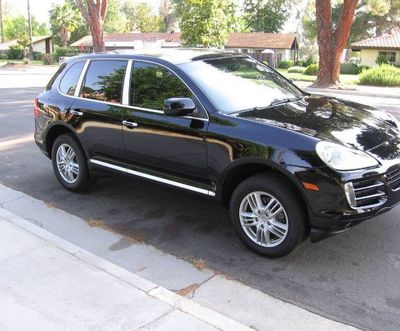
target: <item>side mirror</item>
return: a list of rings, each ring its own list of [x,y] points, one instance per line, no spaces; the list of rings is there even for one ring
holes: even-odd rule
[[[172,116],[184,116],[192,114],[195,110],[196,107],[192,99],[188,98],[169,98],[164,101],[164,114]]]

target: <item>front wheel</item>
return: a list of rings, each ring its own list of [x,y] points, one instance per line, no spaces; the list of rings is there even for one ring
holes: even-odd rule
[[[294,250],[303,240],[305,234],[307,221],[303,206],[294,193],[292,188],[288,185],[286,179],[280,175],[264,174],[260,174],[249,178],[242,182],[236,189],[233,194],[230,205],[230,211],[231,221],[235,230],[239,237],[249,248],[258,253],[272,258],[285,256]]]

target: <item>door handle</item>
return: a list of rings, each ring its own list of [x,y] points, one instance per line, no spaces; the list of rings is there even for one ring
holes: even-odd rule
[[[83,112],[73,109],[69,111],[71,112],[70,113],[76,116],[83,116]]]
[[[123,119],[122,124],[125,126],[129,128],[137,127],[139,125],[136,123],[131,121],[125,120],[124,121]]]

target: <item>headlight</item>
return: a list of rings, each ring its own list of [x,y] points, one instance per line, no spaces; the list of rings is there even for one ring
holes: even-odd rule
[[[378,165],[378,161],[364,152],[349,148],[333,143],[323,141],[316,144],[316,151],[318,155],[325,164],[331,168],[335,170],[343,171],[350,170],[354,170],[371,167]]]

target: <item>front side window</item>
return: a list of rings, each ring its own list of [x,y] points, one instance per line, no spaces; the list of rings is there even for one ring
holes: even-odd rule
[[[217,109],[226,113],[231,113],[249,109],[268,107],[276,103],[299,98],[303,96],[302,92],[281,76],[263,64],[248,57],[226,57],[200,61],[194,61],[179,65],[198,85],[208,97]]]
[[[70,67],[62,78],[59,85],[59,88],[62,93],[68,95],[73,96],[75,92],[77,84],[85,63],[84,61],[80,61],[75,63]]]
[[[101,101],[116,103],[121,103],[122,99],[122,93],[125,73],[127,65],[127,61],[119,60],[101,60],[97,61],[91,61],[88,68],[83,84],[80,97]]]
[[[155,64],[140,62],[136,62],[132,70],[131,77],[130,100],[130,105],[143,108],[157,110],[162,110],[164,105],[164,100],[173,97],[183,97],[192,98],[192,94],[186,86],[176,75],[166,68]]]

